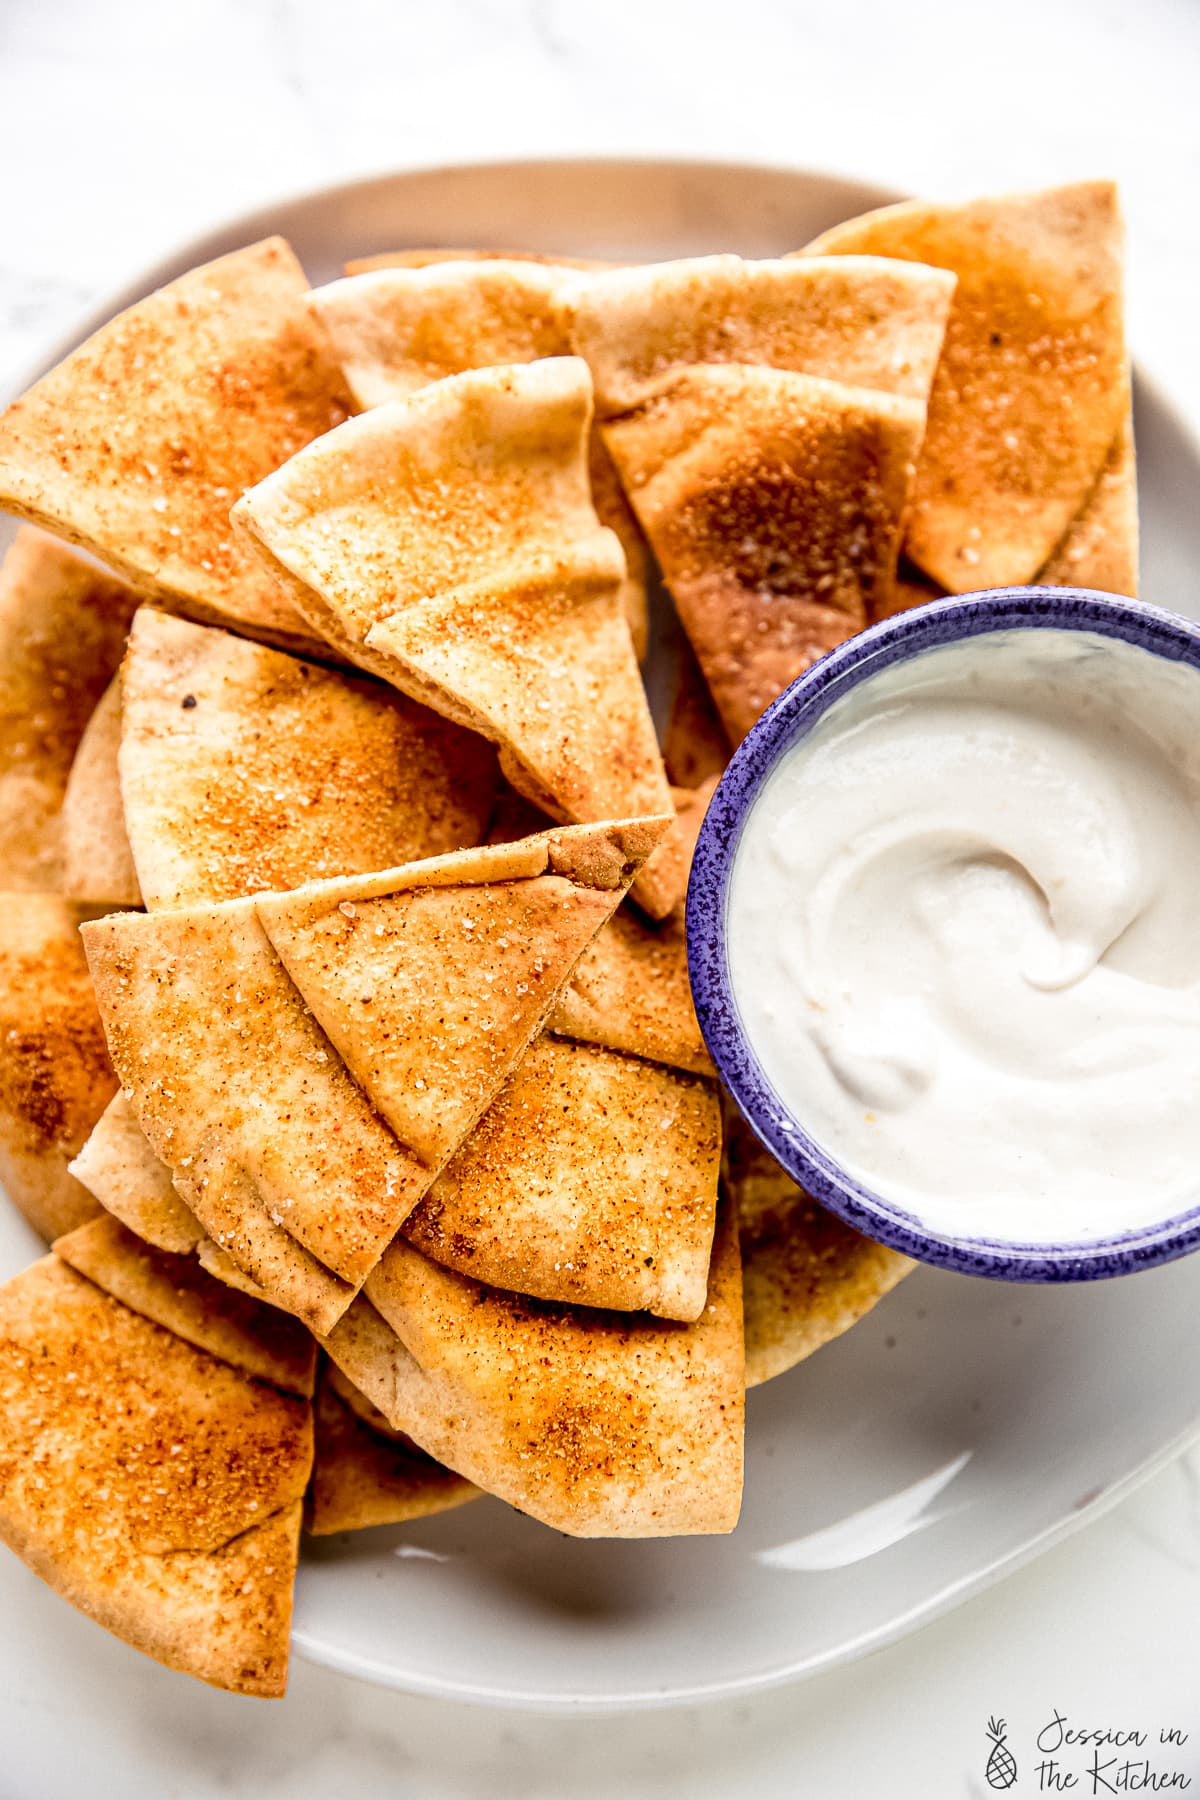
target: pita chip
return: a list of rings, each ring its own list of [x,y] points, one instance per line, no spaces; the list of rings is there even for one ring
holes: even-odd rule
[[[361,1296],[325,1347],[382,1411],[440,1461],[546,1524],[573,1536],[648,1537],[730,1531],[737,1520],[742,1482],[743,1390],[740,1271],[735,1233],[727,1218],[718,1224],[706,1311],[691,1325],[550,1304],[481,1286],[429,1261],[400,1239],[389,1248],[370,1281],[370,1312]]]
[[[274,237],[192,270],[103,326],[0,416],[0,506],[95,553],[134,585],[172,610],[290,647],[312,647],[312,632],[229,528],[228,511],[242,491],[284,463],[298,448],[345,418],[351,406],[340,371],[305,301],[308,283],[285,241]]]
[[[301,1507],[312,1457],[311,1405],[182,1338],[118,1300],[52,1254],[0,1288],[0,1538],[65,1599],[125,1641],[171,1667],[233,1691],[272,1697],[284,1692]]]
[[[354,259],[345,263],[344,272],[347,278],[389,268],[424,268],[447,262],[485,262],[498,260],[576,269],[592,269],[607,266],[605,262],[595,259],[585,259],[560,254],[511,249],[417,247]]]
[[[860,1234],[817,1203],[786,1174],[730,1103],[726,1107],[725,1186],[738,1214],[741,1235],[747,1388],[779,1375],[854,1325],[916,1265],[908,1258]]]
[[[663,825],[659,821],[563,831],[519,844],[462,853],[281,895],[140,915],[112,915],[87,929],[87,953],[113,1058],[140,1127],[209,1237],[265,1295],[321,1332],[331,1328],[394,1233],[509,1073],[586,943],[612,911]]]
[[[418,266],[390,267],[314,290],[309,302],[326,328],[358,406],[365,408],[403,399],[432,382],[470,370],[569,355],[571,348],[564,300],[575,278],[567,267],[539,261],[479,257],[457,261],[441,258]],[[627,560],[622,600],[639,659],[646,653],[648,625],[646,585],[648,568],[646,546],[599,433],[593,425],[587,448],[596,515],[619,537]]]
[[[688,968],[684,901],[657,925],[643,920],[629,906],[621,906],[585,951],[550,1015],[548,1029],[559,1035],[644,1058],[696,1074],[715,1076],[715,1070],[700,1030],[693,1003]],[[717,782],[715,776],[697,790],[675,790],[679,841],[684,859],[682,882],[686,881],[695,840]]]
[[[591,407],[587,370],[576,358],[552,358],[526,365],[468,372],[424,388],[405,402],[374,408],[312,446],[239,502],[234,516],[288,581],[300,608],[346,652],[403,690],[497,743],[502,770],[515,788],[554,817],[571,824],[670,812],[669,791],[619,596],[624,563],[615,535],[600,526],[592,504],[584,452]],[[635,888],[635,898],[657,917],[669,910],[679,895],[656,878],[653,858]]]
[[[485,742],[387,687],[146,608],[135,619],[122,675],[121,792],[138,879],[149,909],[205,904],[335,876],[390,867],[477,843],[487,830],[495,789],[494,756]]]
[[[173,1255],[148,1245],[114,1218],[105,1216],[90,1221],[55,1242],[53,1249],[58,1257],[116,1299],[182,1339],[257,1378],[309,1399],[314,1392],[316,1360],[314,1339],[300,1323],[280,1310],[215,1282],[190,1255]]]
[[[119,664],[137,596],[54,540],[27,526],[20,528],[0,567],[0,865],[6,890],[61,892],[65,874],[61,814],[71,766],[88,721]]]
[[[685,638],[681,644],[677,661],[676,684],[663,740],[663,762],[673,786],[693,789],[724,773],[731,755],[728,739],[696,658]]]
[[[100,1203],[105,1210],[145,1242],[161,1250],[181,1255],[194,1251],[206,1233],[180,1197],[166,1165],[156,1156],[124,1095],[119,1092],[111,1100],[68,1170]]]
[[[805,256],[883,256],[938,266],[958,276],[943,355],[935,378],[905,540],[906,552],[924,572],[952,593],[1033,581],[1080,512],[1118,435],[1128,392],[1122,297],[1122,232],[1115,187],[1095,182],[957,205],[911,202],[883,209],[835,227],[806,248]]]
[[[449,1510],[478,1496],[476,1487],[437,1463],[391,1427],[362,1396],[362,1409],[379,1421],[378,1425],[365,1423],[362,1414],[342,1396],[351,1385],[327,1364],[319,1384],[315,1412],[315,1455],[305,1512],[305,1530],[316,1536],[410,1522]]]
[[[53,896],[11,893],[0,900],[0,1183],[34,1229],[48,1240],[94,1216],[100,1210],[93,1196],[67,1170],[117,1088],[77,927],[87,913]]]
[[[91,717],[82,737],[70,774],[62,808],[65,869],[63,886],[66,897],[87,904],[136,907],[143,904],[127,832],[120,783],[118,760],[122,728],[121,678],[115,675]]]
[[[1137,597],[1139,537],[1135,454],[1131,408],[1127,412],[1095,484],[1085,504],[1036,578],[1040,584],[1082,587],[1130,597]]]
[[[716,1083],[599,1047],[542,1035],[534,1043],[484,1116],[403,1226],[404,1236],[427,1256],[480,1282],[539,1298],[689,1321],[697,1319],[705,1307],[717,1197],[721,1131]]]
[[[582,278],[575,294],[573,340],[592,368],[605,438],[632,505],[657,556],[727,734],[735,745],[765,708],[815,658],[863,627],[873,601],[894,579],[901,529],[953,283],[943,272],[912,266],[898,279],[883,259],[759,262],[716,257]]]

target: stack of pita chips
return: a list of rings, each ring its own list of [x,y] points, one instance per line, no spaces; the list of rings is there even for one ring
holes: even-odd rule
[[[351,278],[314,291],[310,303],[327,329],[357,405],[365,408],[403,399],[432,382],[473,369],[519,363],[570,353],[566,302],[575,265],[545,259],[465,257],[453,252],[424,252],[400,267],[392,260],[348,272]],[[639,658],[646,654],[648,551],[599,433],[593,426],[588,443],[589,472],[597,515],[619,537],[627,563],[621,597]]]
[[[0,1290],[0,1536],[83,1611],[172,1666],[249,1694],[282,1692],[300,1525],[323,1535],[430,1516],[488,1493],[571,1535],[654,1536],[731,1530],[740,1507],[744,1395],[852,1326],[912,1265],[826,1215],[764,1151],[720,1091],[691,1003],[682,897],[692,844],[731,747],[806,662],[871,620],[947,589],[1037,578],[1133,591],[1137,518],[1112,190],[1091,185],[970,206],[888,208],[776,263],[719,256],[639,270],[470,250],[398,252],[312,295],[286,245],[272,239],[192,272],[107,325],[0,418],[0,503],[26,522],[0,574],[0,1177],[52,1252]],[[659,752],[630,635],[644,632],[647,549],[659,558],[689,638]]]

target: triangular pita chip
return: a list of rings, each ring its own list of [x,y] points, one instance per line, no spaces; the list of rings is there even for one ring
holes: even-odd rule
[[[67,785],[63,808],[64,871],[63,888],[67,898],[92,905],[141,906],[141,895],[126,828],[118,766],[122,724],[121,678],[114,677],[91,717],[80,742]]]
[[[124,1095],[118,1092],[111,1100],[70,1166],[70,1172],[100,1203],[106,1211],[151,1246],[179,1255],[194,1251],[205,1235],[202,1226],[179,1196],[166,1165],[156,1156]]]
[[[366,408],[402,399],[435,381],[470,370],[566,355],[571,351],[565,301],[575,278],[568,267],[521,259],[476,258],[459,261],[440,258],[417,267],[390,267],[314,290],[309,301],[326,327],[357,405]],[[592,427],[587,450],[597,516],[619,536],[627,562],[621,600],[641,659],[647,645],[647,549],[596,426]]]
[[[301,609],[348,653],[407,692],[498,744],[501,766],[513,785],[557,819],[581,823],[669,811],[669,791],[618,593],[624,564],[616,537],[599,525],[591,500],[584,454],[591,404],[587,370],[576,358],[554,358],[523,366],[468,372],[423,389],[407,401],[370,410],[299,455],[240,502],[234,514],[289,583]],[[658,917],[679,897],[655,879],[652,859],[634,895]]]
[[[546,1304],[481,1286],[433,1263],[397,1239],[371,1278],[370,1309],[360,1297],[325,1345],[332,1357],[381,1410],[439,1460],[543,1522],[574,1536],[648,1537],[729,1531],[737,1521],[742,1484],[743,1372],[740,1269],[735,1231],[727,1218],[718,1225],[706,1310],[694,1325]]]
[[[95,1199],[68,1171],[68,1166],[117,1088],[77,926],[87,913],[52,896],[13,893],[0,899],[0,1183],[36,1231],[49,1240],[99,1212]]]
[[[680,645],[676,668],[676,684],[663,740],[664,766],[673,785],[684,788],[697,788],[710,779],[722,775],[732,755],[728,739],[694,653],[685,639]]]
[[[582,952],[615,909],[627,885],[663,827],[657,824],[575,828],[414,866],[415,877],[437,876],[438,885],[417,885],[403,873],[369,884],[341,882],[259,900],[259,916],[284,966],[348,1067],[397,1135],[432,1175],[454,1153],[511,1072],[549,1012]]]
[[[1131,409],[1127,413],[1084,506],[1036,578],[1039,583],[1087,588],[1132,597],[1137,597],[1139,540],[1135,452]]]
[[[901,528],[925,413],[919,400],[765,368],[725,365],[685,370],[647,406],[607,425],[607,441],[658,558],[730,740],[738,743],[769,704],[809,663],[866,625],[871,606],[894,580]]]
[[[284,1692],[301,1507],[312,1456],[310,1404],[217,1359],[117,1301],[51,1255],[0,1289],[0,1538],[62,1596],[122,1639],[169,1666],[221,1687],[268,1697]]]
[[[748,262],[724,255],[579,278],[573,301],[573,341],[592,369],[605,438],[632,505],[663,569],[727,733],[737,743],[769,702],[816,657],[863,626],[873,597],[893,580],[900,529],[954,281],[943,272],[868,258]]]
[[[953,593],[1032,581],[1078,515],[1116,437],[1128,394],[1122,299],[1122,233],[1114,186],[1094,182],[958,205],[914,202],[883,209],[833,228],[809,245],[805,255],[885,256],[953,270],[958,280],[942,359],[934,381],[905,546],[914,563]]]
[[[725,1185],[738,1214],[741,1237],[745,1333],[746,1385],[751,1388],[782,1373],[855,1324],[915,1266],[909,1258],[858,1233],[815,1202],[788,1175],[760,1143],[732,1104],[726,1106]]]
[[[720,1110],[715,1083],[599,1047],[543,1035],[532,1044],[515,1072],[403,1227],[405,1237],[426,1255],[481,1282],[543,1299],[631,1312],[644,1310],[668,1319],[695,1320],[704,1309],[716,1207],[721,1135]]]
[[[112,915],[87,930],[87,950],[114,1062],[139,1123],[183,1198],[220,1249],[271,1298],[319,1330],[328,1330],[435,1174],[505,1079],[593,932],[608,917],[662,826],[661,821],[563,831],[514,845],[453,855],[282,895],[144,915]],[[489,923],[502,943],[486,946]]]
[[[147,907],[195,905],[288,888],[335,875],[377,870],[477,843],[486,831],[495,788],[494,757],[484,742],[387,687],[146,608],[135,619],[122,675],[121,788],[130,841]]]
[[[241,492],[346,416],[350,405],[337,364],[304,301],[308,283],[285,241],[275,237],[188,272],[107,323],[0,416],[0,505],[93,551],[138,587],[186,615],[301,648],[314,640],[283,594],[233,536],[228,511]]]
[[[19,530],[0,567],[0,867],[4,889],[53,892],[62,890],[64,871],[61,811],[71,766],[85,726],[119,664],[136,595],[52,539],[27,526]]]
[[[213,1279],[190,1255],[176,1255],[152,1248],[114,1218],[105,1216],[80,1226],[54,1243],[54,1254],[114,1298],[189,1343],[252,1376],[305,1398],[313,1397],[316,1358],[313,1338],[298,1321],[276,1308],[232,1290]]]
[[[661,397],[690,368],[735,365],[771,368],[903,396],[925,403],[941,347],[955,281],[946,272],[927,267],[891,266],[880,258],[813,261],[794,259],[747,261],[731,254],[607,271],[577,283],[570,298],[572,343],[592,369],[598,415],[602,421],[629,413]]]
[[[699,1027],[692,998],[688,968],[684,904],[682,900],[670,915],[658,924],[646,923],[628,905],[621,906],[585,951],[550,1015],[548,1029],[558,1034],[700,1074],[716,1075]],[[698,832],[716,785],[715,776],[697,790],[674,790],[678,824],[676,838],[684,857],[684,882]]]
[[[413,1521],[457,1507],[479,1494],[472,1484],[434,1461],[382,1421],[382,1432],[367,1425],[343,1398],[327,1364],[319,1384],[315,1412],[315,1449],[313,1469],[305,1510],[305,1530],[317,1536]]]

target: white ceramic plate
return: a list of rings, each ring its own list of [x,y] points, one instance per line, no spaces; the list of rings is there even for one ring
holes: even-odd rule
[[[306,1544],[296,1599],[295,1648],[312,1660],[403,1689],[541,1710],[625,1709],[736,1694],[819,1671],[890,1642],[1011,1569],[1115,1501],[1200,1431],[1200,1370],[1194,1322],[1200,1310],[1200,1256],[1149,1273],[1073,1288],[1012,1287],[921,1269],[847,1337],[749,1398],[746,1497],[741,1524],[729,1538],[632,1543],[572,1542],[487,1499],[429,1523]],[[723,249],[765,256],[793,249],[830,224],[897,196],[817,174],[727,165],[603,161],[496,165],[417,172],[317,193],[239,220],[186,247],[76,328],[71,343],[114,310],[188,267],[274,230],[288,235],[314,281],[330,279],[346,257],[410,244],[495,245],[639,260]],[[1193,617],[1200,608],[1193,572],[1200,564],[1200,451],[1162,400],[1140,385],[1136,403],[1145,544],[1143,594]],[[16,1271],[37,1251],[31,1234],[6,1211],[0,1214],[0,1269]]]

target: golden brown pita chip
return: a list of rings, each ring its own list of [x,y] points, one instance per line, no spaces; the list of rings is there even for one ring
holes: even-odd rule
[[[235,538],[228,521],[229,509],[244,489],[277,468],[305,443],[343,420],[351,407],[337,364],[304,302],[308,283],[286,243],[277,238],[242,249],[188,273],[107,323],[0,416],[0,506],[93,551],[141,589],[186,615],[290,646],[311,647],[314,638],[285,596]]]
[[[136,1313],[51,1255],[0,1289],[0,1538],[61,1595],[113,1633],[169,1666],[234,1691],[270,1696],[284,1692],[301,1503],[312,1459],[310,1404],[231,1367]]]
[[[696,789],[712,778],[722,775],[732,755],[728,739],[694,653],[685,639],[679,650],[676,687],[663,740],[663,760],[673,786]]]
[[[405,398],[434,381],[471,370],[570,354],[571,347],[564,300],[575,278],[567,267],[527,259],[477,258],[456,261],[441,257],[420,265],[386,269],[315,290],[309,301],[326,327],[358,406],[371,407]],[[587,450],[597,516],[619,536],[627,561],[621,599],[639,658],[645,655],[648,631],[646,546],[599,433],[593,425]]]
[[[1131,597],[1137,597],[1139,536],[1135,455],[1132,412],[1128,410],[1088,499],[1036,579],[1041,584],[1083,587]]]
[[[591,269],[609,266],[606,262],[595,259],[583,259],[556,253],[551,254],[515,249],[452,248],[428,247],[381,253],[349,261],[343,267],[347,278],[389,268],[423,268],[447,262],[488,261],[498,260],[556,266],[575,269]]]
[[[119,664],[136,596],[55,541],[27,526],[19,530],[0,567],[0,866],[6,891],[61,891],[64,877],[61,812],[71,766],[85,726]]]
[[[315,1346],[312,1337],[298,1321],[274,1307],[234,1291],[214,1280],[190,1255],[176,1255],[152,1248],[114,1218],[105,1216],[90,1221],[55,1241],[54,1254],[114,1298],[189,1343],[252,1376],[309,1399],[314,1392]]]
[[[86,912],[50,895],[14,894],[0,896],[0,1183],[36,1231],[49,1240],[98,1214],[96,1199],[68,1172],[68,1166],[117,1088],[77,927]]]
[[[1117,434],[1128,395],[1122,300],[1122,233],[1114,186],[1096,182],[957,205],[913,202],[883,209],[833,228],[807,247],[806,256],[871,255],[935,265],[953,271],[958,279],[941,362],[935,377],[905,547],[915,563],[952,593],[1033,581],[1084,504]]]
[[[319,1384],[315,1412],[315,1456],[305,1512],[305,1530],[316,1536],[413,1521],[457,1507],[479,1495],[476,1487],[439,1464],[385,1426],[385,1435],[367,1426],[345,1402],[325,1371]]]
[[[317,665],[144,607],[135,620],[122,673],[121,786],[132,851],[149,908],[220,901],[333,876],[389,867],[477,843],[486,831],[495,789],[494,755],[483,741],[381,684]]]
[[[69,1168],[71,1173],[100,1203],[106,1211],[149,1244],[179,1256],[194,1251],[205,1235],[202,1226],[179,1196],[166,1165],[156,1156],[124,1095],[118,1092],[111,1100]]]
[[[872,623],[944,596],[944,590],[930,580],[902,557],[898,569],[896,578],[890,589],[878,597],[871,610]]]
[[[679,376],[695,368],[728,365],[777,369],[926,402],[943,339],[954,282],[944,271],[926,267],[890,265],[883,258],[746,260],[730,254],[608,271],[575,283],[570,299],[572,342],[592,369],[598,416],[604,421],[645,406],[673,387]]]
[[[259,916],[283,964],[350,1070],[400,1140],[420,1159],[430,1180],[463,1141],[539,1030],[581,953],[614,911],[630,879],[663,828],[658,824],[576,828],[413,866],[417,880],[438,877],[439,885],[415,886],[405,871],[369,884],[342,882],[259,900]],[[524,858],[529,873],[513,879]]]
[[[618,594],[623,566],[619,544],[596,520],[583,455],[591,402],[587,371],[577,359],[562,358],[459,375],[422,390],[403,403],[372,409],[310,448],[239,502],[235,516],[291,585],[301,609],[351,655],[416,698],[490,738],[499,747],[501,767],[514,786],[556,818],[578,823],[669,812],[669,790]],[[634,895],[658,917],[679,897],[655,879],[652,859]]]
[[[717,1198],[722,1123],[715,1083],[605,1049],[544,1035],[534,1041],[506,1085],[401,1229],[410,1243],[435,1260],[480,1282],[548,1300],[694,1321],[704,1309]]]
[[[88,928],[87,951],[112,1054],[140,1126],[208,1235],[265,1294],[318,1330],[329,1330],[394,1232],[508,1074],[590,936],[608,916],[663,826],[660,821],[562,831],[514,845],[457,854],[279,896],[143,915],[113,915]]]
[[[122,712],[121,680],[119,675],[114,678],[93,713],[80,742],[67,785],[62,814],[65,868],[63,886],[67,898],[87,904],[137,907],[142,902],[124,817],[118,765]]]
[[[758,1140],[731,1102],[726,1108],[726,1189],[737,1210],[741,1232],[747,1388],[778,1376],[856,1323],[916,1265],[908,1258],[860,1234],[818,1204],[794,1182]]]
[[[440,1461],[552,1527],[575,1536],[647,1537],[730,1531],[737,1520],[742,1482],[743,1374],[740,1271],[735,1232],[727,1218],[718,1225],[706,1310],[694,1325],[547,1304],[481,1286],[433,1263],[397,1239],[371,1277],[370,1302],[377,1315],[364,1317],[361,1297],[339,1325],[325,1348],[384,1413]]]
[[[765,368],[728,365],[685,370],[643,408],[607,425],[606,439],[659,560],[728,735],[737,744],[772,700],[816,658],[866,625],[871,606],[894,580],[902,520],[925,413],[917,400]]]
[[[621,906],[583,954],[549,1017],[548,1029],[564,1037],[600,1045],[699,1074],[716,1074],[700,1030],[693,1004],[688,970],[684,905],[681,901],[665,921],[650,925],[627,906]],[[697,835],[716,784],[715,776],[697,790],[674,790],[678,824],[676,839],[684,855],[683,882]]]

